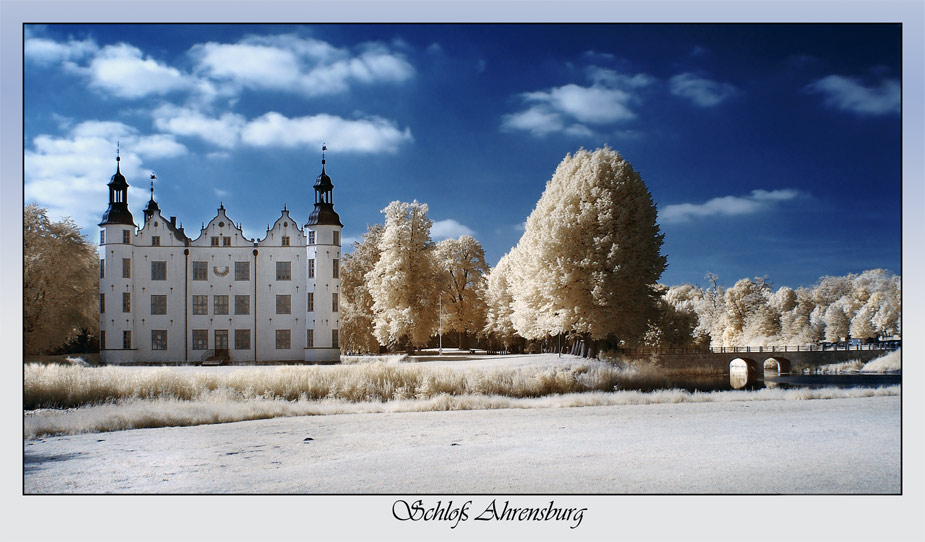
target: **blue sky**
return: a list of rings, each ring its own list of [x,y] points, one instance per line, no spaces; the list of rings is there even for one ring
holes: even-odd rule
[[[92,241],[107,201],[106,184],[114,171],[116,140],[122,143],[122,169],[131,185],[130,206],[138,220],[148,195],[148,177],[156,171],[155,197],[165,215],[175,215],[194,236],[221,203],[250,236],[262,237],[285,204],[303,224],[312,208],[312,184],[320,169],[320,144],[328,143],[328,171],[335,185],[334,202],[345,226],[344,239],[358,239],[391,200],[428,202],[436,239],[470,233],[482,243],[491,266],[517,242],[524,222],[562,157],[578,149],[611,145],[638,169],[657,202],[669,265],[663,284],[703,283],[706,272],[716,273],[725,285],[743,277],[766,276],[776,285],[810,285],[819,277],[883,267],[900,274],[901,198],[901,33],[899,24],[813,24],[356,25],[319,25],[27,25],[24,47],[24,195],[57,216],[71,215]]]

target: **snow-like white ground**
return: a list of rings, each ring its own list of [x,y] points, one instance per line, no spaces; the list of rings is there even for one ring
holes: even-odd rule
[[[354,414],[284,418],[190,427],[173,427],[24,440],[24,493],[512,493],[900,493],[900,396],[843,399],[663,404],[512,410]]]

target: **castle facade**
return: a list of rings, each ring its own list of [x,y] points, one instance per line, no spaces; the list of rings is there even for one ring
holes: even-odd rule
[[[325,171],[325,159],[314,186],[315,206],[302,228],[285,208],[261,240],[248,239],[227,215],[223,204],[195,238],[189,237],[173,218],[162,215],[153,195],[144,210],[143,224],[138,228],[127,204],[128,183],[121,173],[117,155],[117,170],[109,183],[109,204],[100,225],[100,334],[101,362],[111,364],[152,363],[174,364],[284,362],[339,362],[339,312],[341,240],[342,223],[333,206],[333,183]]]

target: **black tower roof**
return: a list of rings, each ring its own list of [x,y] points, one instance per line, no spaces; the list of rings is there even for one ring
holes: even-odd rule
[[[98,225],[121,224],[130,225],[134,226],[134,220],[132,215],[128,208],[127,201],[127,191],[129,186],[125,178],[121,173],[120,168],[120,157],[117,151],[117,170],[108,184],[109,190],[109,206],[102,218],[102,222]]]
[[[344,227],[340,221],[339,216],[333,207],[333,190],[334,186],[330,177],[326,174],[325,167],[326,162],[323,153],[322,166],[322,172],[316,179],[314,186],[315,194],[315,201],[314,208],[310,215],[306,226],[319,225],[334,225]],[[326,151],[326,146],[323,146],[322,151]]]

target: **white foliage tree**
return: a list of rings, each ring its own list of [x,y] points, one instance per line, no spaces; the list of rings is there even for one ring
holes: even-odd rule
[[[375,328],[373,306],[374,302],[367,285],[366,276],[374,268],[380,257],[379,243],[384,229],[383,225],[377,224],[369,227],[361,242],[354,243],[354,253],[344,255],[340,271],[341,277],[340,336],[342,351],[354,352],[378,353],[379,344],[374,332]]]
[[[456,331],[459,336],[459,347],[467,350],[469,334],[483,329],[485,325],[486,308],[482,293],[485,283],[487,268],[484,257],[484,251],[480,243],[469,235],[464,235],[456,239],[445,239],[435,246],[435,258],[442,272],[440,281],[443,312],[442,325],[444,331]]]
[[[654,287],[667,264],[660,251],[663,241],[656,219],[656,208],[647,187],[639,175],[618,152],[606,147],[592,152],[581,150],[563,159],[527,221],[525,232],[512,254],[514,311],[512,321],[519,334],[527,338],[538,339],[550,334],[569,333],[578,335],[591,344],[593,356],[598,342],[606,340],[614,344],[631,344],[641,341],[654,314],[658,295]]]
[[[391,347],[406,347],[409,352],[426,344],[438,328],[438,273],[430,231],[433,222],[427,217],[428,205],[415,201],[410,203],[396,201],[391,203],[382,211],[385,215],[385,224],[379,244],[380,257],[373,268],[366,276],[367,284],[373,303],[375,335],[380,344],[385,344]]]
[[[495,268],[491,269],[487,278],[487,287],[485,291],[485,301],[487,308],[484,332],[491,339],[497,340],[509,350],[516,342],[517,332],[512,321],[514,299],[513,299],[511,283],[512,274],[511,267],[512,257],[509,253],[501,258]]]

